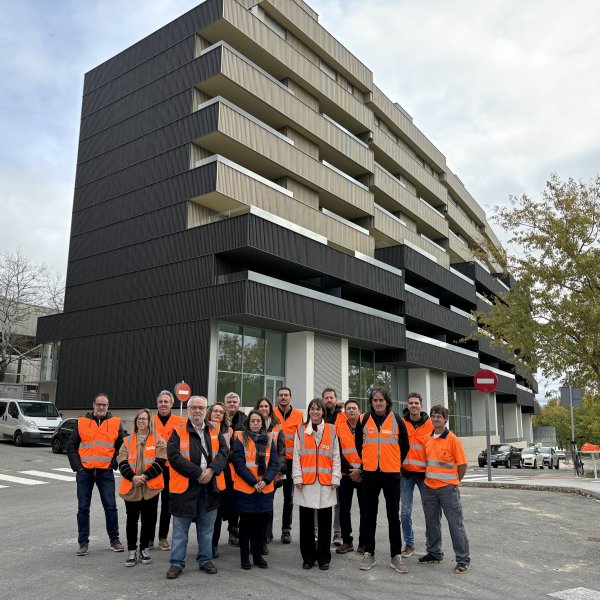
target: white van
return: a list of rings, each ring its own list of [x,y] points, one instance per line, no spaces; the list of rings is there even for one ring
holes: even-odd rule
[[[61,421],[61,416],[54,404],[42,401],[4,398],[0,398],[0,438],[5,439],[12,439],[16,446],[21,446],[25,443],[50,443],[53,434]]]

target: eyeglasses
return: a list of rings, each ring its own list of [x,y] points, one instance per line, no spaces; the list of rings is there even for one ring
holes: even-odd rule
[[[137,417],[136,421],[147,421],[149,420],[148,417]]]

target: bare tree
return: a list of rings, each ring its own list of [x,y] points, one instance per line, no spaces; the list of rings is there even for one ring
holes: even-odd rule
[[[4,252],[0,255],[0,382],[4,380],[7,369],[11,363],[23,359],[28,360],[35,346],[31,341],[31,336],[26,334],[28,322],[38,314],[50,314],[61,310],[64,291],[64,284],[56,274],[50,274],[45,264],[36,264],[18,250],[14,252]]]

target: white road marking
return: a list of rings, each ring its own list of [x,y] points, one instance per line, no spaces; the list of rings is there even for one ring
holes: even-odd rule
[[[0,474],[0,480],[27,485],[39,485],[48,483],[49,482],[29,479],[4,474]]]
[[[58,471],[70,473],[74,475],[76,475],[70,467],[63,467],[61,468],[55,468],[51,469],[54,471]]]
[[[21,471],[20,473],[25,475],[29,475],[64,481],[68,481],[72,482],[76,481],[76,478],[58,474],[34,470],[30,470],[26,471]]]
[[[580,587],[581,588],[574,588],[548,594],[548,596],[565,600],[600,600],[600,592],[598,591]]]

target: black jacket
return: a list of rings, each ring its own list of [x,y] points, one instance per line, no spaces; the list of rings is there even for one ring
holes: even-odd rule
[[[170,468],[189,479],[189,486],[185,492],[175,494],[171,492],[169,498],[169,509],[172,515],[182,517],[193,518],[197,515],[198,495],[201,487],[205,487],[205,506],[207,511],[217,509],[221,502],[220,494],[216,487],[215,477],[207,484],[201,485],[197,481],[203,471],[200,466],[202,457],[200,438],[189,418],[186,423],[186,428],[189,433],[189,441],[190,461],[183,457],[180,451],[180,438],[175,428],[167,444],[167,456],[170,463]],[[208,465],[217,476],[227,467],[228,449],[224,438],[219,431],[218,437],[219,441],[219,451],[217,455]],[[204,446],[210,454],[211,444],[209,431],[210,423],[205,420],[204,437]]]
[[[81,443],[81,438],[79,434],[78,427],[75,427],[68,440],[66,450],[70,465],[73,471],[76,472],[84,468],[79,455],[79,447]],[[126,434],[121,423],[117,438],[115,442],[115,451],[110,466],[113,470],[117,470],[117,456]],[[105,417],[96,417],[93,412],[88,412],[83,418],[87,418],[95,421],[99,425],[104,421],[114,416],[108,411]]]

